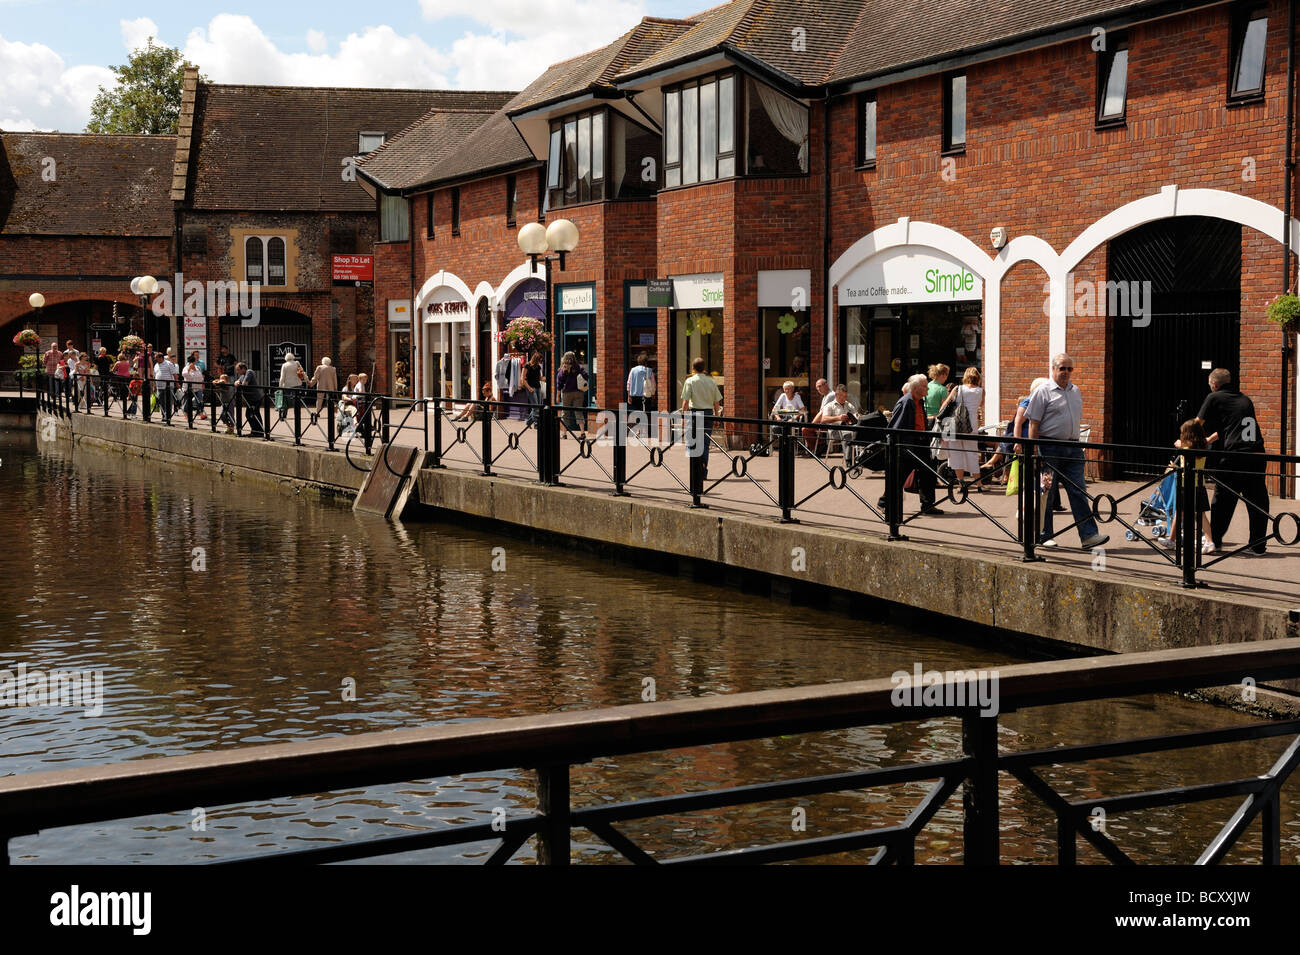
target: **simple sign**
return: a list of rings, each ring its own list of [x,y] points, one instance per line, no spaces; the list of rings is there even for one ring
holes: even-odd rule
[[[594,311],[594,286],[586,286],[568,287],[560,289],[559,311],[566,313],[571,312],[589,312]]]
[[[720,273],[673,277],[673,307],[677,309],[703,309],[722,308],[725,303],[723,277]]]
[[[646,308],[671,308],[673,304],[673,283],[671,279],[649,279],[646,284]]]
[[[367,254],[334,254],[332,258],[332,277],[335,285],[368,285],[373,284],[373,255]]]
[[[838,300],[840,305],[869,305],[917,302],[934,303],[980,300],[983,293],[982,282],[978,276],[955,259],[931,249],[918,246],[904,246],[884,252],[862,263],[838,284]]]

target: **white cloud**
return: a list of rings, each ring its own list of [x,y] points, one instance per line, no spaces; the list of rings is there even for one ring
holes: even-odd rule
[[[146,17],[141,17],[134,20],[120,20],[120,26],[123,43],[128,53],[146,46],[148,38],[153,37],[158,42],[158,28],[154,21]]]
[[[66,67],[61,57],[46,45],[9,42],[0,36],[0,128],[16,130],[56,130],[72,132],[80,131],[88,120],[90,105],[100,85],[111,87],[115,81],[114,74],[106,68],[95,66]]]
[[[507,33],[522,37],[546,37],[557,33],[570,39],[571,56],[608,43],[636,24],[645,13],[645,3],[632,0],[419,0],[425,19],[432,21],[455,17],[468,18],[487,27],[494,33]]]
[[[326,35],[321,31],[313,29],[309,29],[306,36],[307,46],[310,51],[317,54],[324,53],[328,47],[328,41]]]
[[[187,60],[198,64],[205,75],[214,82],[227,83],[314,86],[332,86],[437,88],[451,86],[447,72],[451,60],[417,36],[401,36],[388,26],[368,27],[361,34],[352,33],[340,43],[336,53],[287,53],[278,49],[249,16],[222,14],[214,18],[206,29],[192,30],[182,51]]]

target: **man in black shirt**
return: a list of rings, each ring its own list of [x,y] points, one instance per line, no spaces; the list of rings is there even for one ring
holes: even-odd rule
[[[222,345],[219,350],[219,354],[215,361],[221,372],[233,377],[237,371],[237,358],[228,350],[227,346]]]
[[[1268,463],[1263,458],[1233,456],[1210,459],[1216,486],[1211,511],[1211,535],[1216,551],[1223,547],[1223,538],[1232,520],[1239,496],[1247,505],[1251,546],[1242,553],[1253,556],[1263,555],[1269,531],[1269,500],[1264,474]],[[1232,385],[1232,376],[1228,370],[1220,368],[1212,371],[1209,377],[1210,394],[1206,398],[1198,414],[1204,422],[1204,428],[1212,450],[1263,454],[1265,446],[1252,401]]]
[[[112,380],[111,374],[114,363],[113,357],[109,355],[106,347],[101,346],[94,362],[99,374],[98,382],[102,406],[107,407],[112,390],[111,386]]]

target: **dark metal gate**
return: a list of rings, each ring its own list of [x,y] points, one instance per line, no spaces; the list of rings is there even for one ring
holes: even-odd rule
[[[1138,299],[1129,298],[1129,314],[1111,314],[1113,338],[1113,439],[1114,443],[1172,447],[1182,421],[1194,416],[1208,392],[1208,371],[1221,366],[1238,375],[1240,336],[1241,225],[1205,216],[1159,220],[1119,236],[1109,242],[1109,281],[1130,292],[1140,290]],[[1150,468],[1163,468],[1168,459],[1153,452],[1148,462],[1134,460],[1122,469],[1131,474]],[[1142,313],[1131,308],[1133,301],[1145,304]],[[1098,305],[1103,306],[1105,296],[1098,290]]]

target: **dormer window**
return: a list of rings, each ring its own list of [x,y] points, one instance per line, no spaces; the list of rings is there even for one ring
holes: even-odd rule
[[[382,132],[360,132],[358,139],[358,155],[365,155],[377,149],[384,144],[386,138],[386,134]]]

